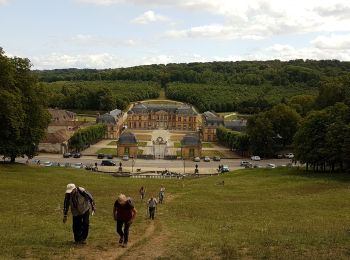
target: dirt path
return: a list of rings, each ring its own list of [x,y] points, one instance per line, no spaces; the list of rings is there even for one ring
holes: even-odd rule
[[[138,239],[134,241],[130,241],[127,248],[120,247],[115,241],[107,243],[106,248],[89,247],[89,245],[78,247],[72,248],[70,259],[101,259],[105,260],[114,259],[125,259],[129,260],[138,259],[154,259],[159,257],[164,254],[169,235],[169,232],[167,231],[162,219],[156,213],[156,219],[153,221],[150,220],[150,223],[143,235]],[[175,197],[169,194],[166,198],[165,204],[171,202]]]
[[[124,247],[118,245],[116,241],[110,242],[105,246],[108,248],[102,248],[104,249],[93,247],[88,246],[90,245],[76,247],[72,249],[70,259],[101,259],[106,260],[113,259],[118,259],[130,250],[130,251],[134,251],[134,247],[137,247],[141,243],[149,238],[154,233],[155,229],[154,222],[151,222],[147,228],[144,234],[138,239],[134,241],[131,241],[128,243],[128,247],[124,248]],[[139,250],[136,251],[139,252]]]

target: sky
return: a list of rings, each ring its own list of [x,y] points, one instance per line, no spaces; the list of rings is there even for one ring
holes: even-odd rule
[[[344,0],[215,0],[0,0],[0,46],[7,56],[29,57],[34,69],[85,68],[114,68],[153,64],[182,63],[215,61],[316,59],[336,59],[344,61],[350,61],[350,0]]]

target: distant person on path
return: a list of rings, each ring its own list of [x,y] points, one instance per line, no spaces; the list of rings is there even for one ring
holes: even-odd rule
[[[157,198],[151,197],[148,201],[149,217],[150,219],[154,220],[155,213],[157,204],[158,203],[156,199]]]
[[[70,206],[73,217],[73,227],[72,225],[73,230],[75,243],[80,244],[86,244],[86,240],[88,236],[89,228],[89,223],[90,207],[93,216],[95,212],[95,203],[93,198],[91,194],[82,187],[76,187],[75,184],[68,184],[66,190],[64,202],[64,207],[63,212],[64,216],[63,219],[63,223],[66,223],[67,219],[67,214]]]
[[[139,191],[140,196],[141,200],[141,202],[143,202],[145,195],[145,190],[144,186],[142,186]]]
[[[165,188],[162,184],[160,189],[159,196],[159,203],[161,203],[162,204],[164,200],[165,196]]]
[[[119,243],[121,246],[123,243],[123,247],[126,247],[128,242],[129,234],[129,230],[130,226],[133,222],[137,213],[137,211],[132,202],[130,198],[127,198],[124,194],[120,194],[114,204],[113,211],[114,220],[116,221],[116,228],[117,232],[120,236]],[[124,225],[124,230],[123,228]]]

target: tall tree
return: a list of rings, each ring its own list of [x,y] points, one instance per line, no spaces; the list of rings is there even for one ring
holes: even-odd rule
[[[33,158],[37,150],[39,142],[44,135],[50,119],[47,109],[46,99],[46,93],[38,83],[37,85],[37,80],[30,70],[31,65],[29,59],[16,58],[8,58],[0,47],[0,122],[2,122],[2,126],[0,129],[0,154],[6,157],[10,157],[13,163],[16,157],[26,155]]]

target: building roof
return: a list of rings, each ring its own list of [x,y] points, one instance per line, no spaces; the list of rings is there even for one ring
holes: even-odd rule
[[[48,109],[49,114],[50,112],[51,117],[51,121],[72,121],[76,120],[76,113],[70,111],[58,109]]]
[[[241,131],[245,130],[245,129],[247,125],[247,120],[233,120],[231,121],[225,121],[224,124],[226,128],[231,129],[237,131]]]
[[[116,122],[116,118],[111,115],[112,114],[107,113],[96,117],[96,123],[111,124],[115,124]]]
[[[111,111],[110,110],[109,114],[116,118],[120,117],[122,115],[122,111],[118,109],[115,109]]]
[[[132,109],[128,111],[128,114],[132,114],[137,113],[135,114],[146,113],[163,111],[169,113],[183,114],[190,115],[194,115],[198,114],[194,111],[192,106],[184,104],[150,104],[138,103],[134,105]]]
[[[111,124],[116,124],[121,116],[122,116],[122,111],[118,109],[114,109],[116,110],[113,110],[108,113],[106,113],[102,115],[98,115],[96,118],[96,123]]]
[[[120,136],[118,140],[118,144],[137,144],[137,140],[135,135],[133,133],[129,132],[123,132]]]
[[[201,144],[202,144],[200,139],[198,135],[196,134],[189,134],[185,135],[181,141],[181,146],[201,146]]]
[[[65,130],[64,128],[53,133],[47,133],[43,140],[42,139],[41,143],[52,143],[50,144],[62,143],[69,140],[70,137],[72,136],[73,132]]]
[[[210,125],[208,124],[215,125],[223,125],[225,120],[216,113],[212,111],[207,111],[203,113],[204,121],[206,125]]]

